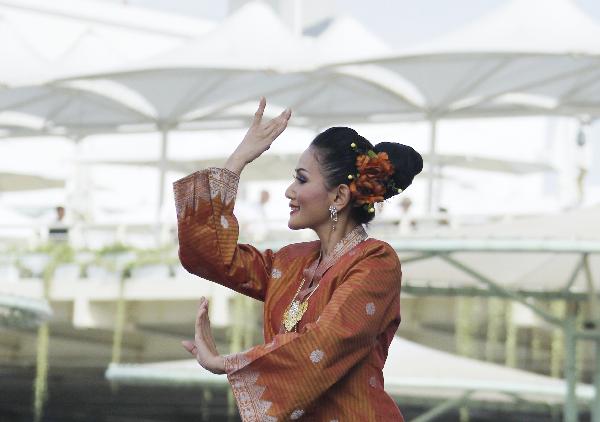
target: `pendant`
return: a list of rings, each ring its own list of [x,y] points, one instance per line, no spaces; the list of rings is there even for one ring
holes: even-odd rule
[[[285,311],[283,320],[285,328],[287,332],[291,331],[302,318],[308,307],[308,301],[302,302],[295,300],[294,299],[286,311]]]

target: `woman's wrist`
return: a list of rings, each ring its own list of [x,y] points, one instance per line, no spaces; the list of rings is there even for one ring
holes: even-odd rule
[[[218,374],[224,374],[226,373],[225,366],[225,360],[224,356],[220,355],[216,355],[218,356],[215,356],[215,373]]]
[[[241,173],[246,164],[247,163],[243,160],[234,155],[233,155],[229,157],[224,166],[226,169],[231,171],[235,173],[239,176]]]

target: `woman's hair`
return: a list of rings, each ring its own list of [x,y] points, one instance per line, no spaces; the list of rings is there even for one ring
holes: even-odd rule
[[[332,189],[340,184],[349,184],[348,175],[357,173],[356,161],[357,153],[351,147],[351,143],[355,143],[358,150],[365,151],[371,149],[376,153],[386,152],[394,168],[393,178],[396,186],[404,190],[412,183],[414,176],[421,172],[423,167],[423,161],[421,155],[410,146],[392,142],[381,142],[374,146],[365,138],[361,136],[353,129],[346,127],[332,127],[317,135],[310,145],[315,151],[315,157],[319,165],[325,180],[326,189]],[[374,213],[370,213],[363,206],[351,206],[350,217],[361,224],[368,224],[374,217]],[[384,195],[384,200],[398,194],[397,190],[387,190]]]

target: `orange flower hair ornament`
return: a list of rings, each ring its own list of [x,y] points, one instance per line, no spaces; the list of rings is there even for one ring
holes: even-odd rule
[[[372,150],[367,150],[366,153],[359,151],[356,144],[353,141],[350,145],[353,150],[359,153],[356,159],[357,174],[349,174],[347,178],[351,181],[349,186],[354,202],[354,206],[361,206],[371,213],[375,211],[373,204],[384,200],[385,192],[394,190],[399,193],[404,190],[396,186],[392,176],[394,172],[394,168],[390,161],[387,152],[382,152],[376,153]]]

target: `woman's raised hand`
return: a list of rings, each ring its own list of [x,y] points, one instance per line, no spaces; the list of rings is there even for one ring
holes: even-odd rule
[[[195,331],[195,336],[194,341],[188,340],[182,341],[183,347],[196,358],[200,365],[209,371],[216,374],[225,374],[224,358],[218,353],[210,325],[208,314],[208,299],[201,297],[196,318]]]
[[[269,149],[272,143],[285,129],[291,116],[291,109],[286,109],[278,116],[272,119],[267,122],[263,121],[263,115],[266,105],[266,99],[261,97],[258,108],[256,112],[252,123],[245,136],[240,144],[233,153],[232,157],[236,157],[234,161],[241,162],[245,165],[258,157],[265,151]]]

